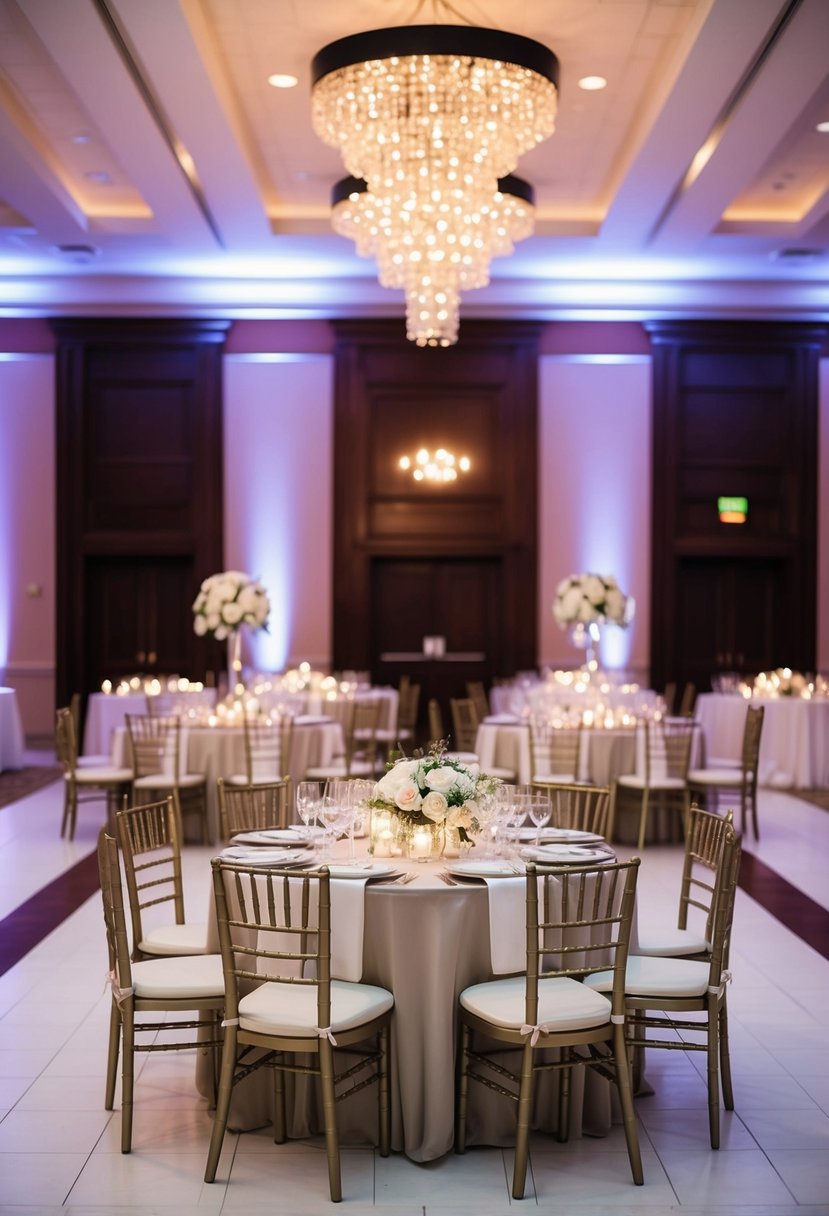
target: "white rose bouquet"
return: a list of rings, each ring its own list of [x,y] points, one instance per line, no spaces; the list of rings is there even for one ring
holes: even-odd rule
[[[376,785],[368,806],[396,814],[406,826],[432,823],[456,829],[462,842],[473,843],[471,835],[481,830],[479,800],[493,793],[500,784],[500,780],[479,773],[476,768],[447,757],[438,747],[425,756],[401,759],[394,763]]]
[[[622,593],[614,576],[591,573],[584,573],[570,576],[559,583],[553,608],[553,615],[560,628],[564,629],[574,625],[581,625],[612,623],[625,629],[633,618],[635,604],[633,598]]]
[[[242,625],[247,625],[255,629],[266,629],[270,608],[269,598],[262,584],[247,574],[236,571],[230,571],[213,575],[203,581],[193,606],[195,633],[199,636],[209,635],[221,641],[227,638]]]

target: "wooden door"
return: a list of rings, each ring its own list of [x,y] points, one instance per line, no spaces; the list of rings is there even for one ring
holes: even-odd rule
[[[189,607],[194,579],[192,557],[149,557],[91,558],[87,564],[85,636],[85,667],[90,687],[99,687],[104,678],[115,680],[137,673],[188,674],[192,668],[195,637]]]
[[[722,671],[734,671],[750,676],[791,662],[791,640],[786,627],[789,580],[785,561],[710,558],[706,559],[685,559],[680,563],[677,580],[677,616],[676,647],[671,666],[679,682],[692,681],[700,691],[709,690],[713,676]]]
[[[499,559],[425,559],[387,558],[372,562],[372,637],[371,672],[377,683],[397,684],[403,673],[421,685],[420,718],[424,724],[429,698],[438,698],[449,730],[448,714],[450,697],[466,695],[466,680],[480,680],[488,684],[502,669],[501,640],[503,634],[501,616],[503,564]],[[424,654],[424,638],[442,638],[445,650],[439,657]]]

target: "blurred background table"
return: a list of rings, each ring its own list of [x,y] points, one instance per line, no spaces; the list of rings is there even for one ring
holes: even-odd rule
[[[697,698],[695,713],[704,735],[706,756],[709,763],[719,759],[739,762],[746,711],[749,705],[762,706],[765,710],[761,740],[758,779],[759,785],[783,788],[829,788],[829,699],[788,696],[748,699],[737,693],[705,693]]]
[[[0,690],[0,772],[6,769],[21,769],[24,765],[24,738],[15,689],[3,687]]]

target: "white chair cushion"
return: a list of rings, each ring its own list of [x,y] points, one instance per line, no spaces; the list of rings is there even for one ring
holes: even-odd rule
[[[456,751],[450,751],[445,753],[446,757],[464,764],[475,765],[479,765],[479,759],[477,754],[472,752]]]
[[[256,1033],[295,1036],[306,1036],[317,1029],[317,988],[311,985],[300,987],[286,983],[266,982],[239,1001],[240,1028]],[[392,1008],[395,1002],[392,993],[375,986],[336,980],[331,980],[331,1029],[334,1034],[359,1026],[374,1019]]]
[[[692,930],[657,926],[643,928],[639,926],[638,940],[634,954],[658,957],[677,957],[711,952],[711,945],[701,933]]]
[[[192,788],[206,783],[206,777],[202,774],[182,774],[176,783],[174,776],[161,772],[138,778],[133,783],[136,788],[159,789],[172,789],[177,785],[181,788]]]
[[[379,767],[368,762],[354,760],[347,772],[344,764],[335,764],[310,768],[306,770],[305,779],[310,780],[322,780],[353,777],[375,777]]]
[[[490,766],[487,770],[487,775],[508,782],[514,782],[517,774],[515,770],[504,767]]]
[[[97,755],[91,755],[77,756],[76,761],[77,767],[82,768],[87,768],[91,767],[104,768],[111,766],[112,760],[112,756],[105,754],[99,754]]]
[[[611,1003],[607,997],[568,977],[552,977],[539,980],[538,1024],[548,1026],[551,1032],[562,1032],[598,1026],[608,1023],[611,1013]],[[464,1009],[496,1026],[517,1030],[525,1023],[525,977],[517,976],[506,979],[478,984],[464,990],[460,995],[460,1004]]]
[[[648,785],[648,789],[663,789],[682,790],[686,788],[686,782],[680,778],[660,777],[652,777]],[[636,774],[627,774],[617,778],[617,785],[643,790],[646,786],[645,778]]]
[[[728,786],[732,788],[738,788],[742,783],[742,768],[711,768],[692,770],[688,773],[688,785],[715,785]]]
[[[272,784],[282,780],[282,776],[271,773],[267,774],[259,774],[254,770],[252,782],[249,782],[246,774],[234,774],[224,778],[225,785],[243,786],[264,784]]]
[[[140,943],[139,948],[142,952],[164,956],[207,954],[207,924],[197,923],[170,924],[151,928]]]
[[[75,780],[77,784],[128,783],[132,781],[132,770],[108,766],[99,768],[90,767],[82,769],[77,769],[75,773]]]
[[[132,964],[133,991],[138,998],[178,1000],[190,997],[197,998],[224,997],[224,983],[221,955],[201,955],[172,957],[145,960]]]
[[[572,773],[564,773],[560,774],[552,773],[543,773],[539,774],[534,774],[532,778],[532,783],[558,783],[571,784],[576,782],[576,775]]]
[[[625,990],[628,995],[639,997],[689,998],[702,996],[707,991],[710,967],[707,962],[684,959],[630,955],[627,962]],[[584,983],[601,991],[609,991],[612,987],[612,971],[605,971],[586,977]]]

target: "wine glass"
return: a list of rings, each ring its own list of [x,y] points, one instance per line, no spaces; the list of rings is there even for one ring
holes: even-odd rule
[[[347,806],[339,799],[329,794],[325,794],[321,799],[318,805],[318,815],[324,828],[323,847],[323,853],[326,857],[332,854],[338,831],[342,826]]]
[[[541,840],[540,836],[541,828],[549,822],[552,814],[552,803],[549,795],[537,793],[530,797],[528,808],[530,817],[536,828],[535,842],[537,847]]]
[[[297,784],[296,803],[298,813],[307,830],[309,842],[312,848],[316,847],[315,831],[312,825],[318,821],[320,803],[322,798],[323,784],[319,781],[302,781]]]

